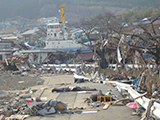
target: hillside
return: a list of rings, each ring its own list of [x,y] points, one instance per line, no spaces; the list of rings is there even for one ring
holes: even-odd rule
[[[94,15],[103,13],[104,12],[108,12],[117,13],[117,14],[121,13],[127,9],[131,9],[138,6],[143,7],[149,7],[147,6],[155,7],[156,5],[160,5],[160,1],[158,0],[122,0],[116,0],[112,1],[108,0],[63,0],[0,0],[0,21],[6,20],[6,18],[11,18],[16,16],[20,16],[29,19],[36,19],[42,17],[49,17],[53,16],[60,17],[59,12],[58,14],[59,7],[60,5],[65,4],[66,6],[65,11],[66,15],[66,19],[69,21],[76,21],[80,19],[85,17],[89,17]]]

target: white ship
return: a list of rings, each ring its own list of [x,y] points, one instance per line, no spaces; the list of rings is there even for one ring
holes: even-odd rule
[[[47,36],[46,45],[45,49],[53,49],[60,50],[65,52],[78,53],[91,53],[92,51],[90,49],[83,45],[77,42],[82,39],[78,38],[76,38],[71,35],[67,30],[65,24],[66,24],[65,22],[64,15],[65,17],[64,10],[65,6],[63,5],[59,6],[61,7],[61,11],[60,12],[62,17],[62,21],[60,22],[56,21],[58,22],[49,23],[47,26]]]

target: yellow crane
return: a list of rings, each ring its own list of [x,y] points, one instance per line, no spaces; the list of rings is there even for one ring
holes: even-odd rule
[[[58,11],[61,13],[62,21],[60,21],[64,23],[65,21],[65,17],[64,19],[65,16],[64,11],[65,5],[61,5],[61,7],[60,5],[61,11]]]

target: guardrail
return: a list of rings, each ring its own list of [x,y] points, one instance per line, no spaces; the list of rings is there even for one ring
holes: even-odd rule
[[[47,66],[54,67],[52,66],[56,67],[60,67],[64,68],[68,67],[71,68],[76,67],[80,67],[82,64],[43,64],[43,66]],[[86,67],[99,67],[97,65],[93,64],[84,64]]]
[[[47,66],[51,67],[55,67],[55,69],[59,71],[59,70],[70,71],[75,72],[77,68],[82,66],[82,64],[58,64],[60,65],[54,64],[43,64],[44,67],[48,67]],[[97,65],[93,64],[85,64],[86,67],[99,67]]]
[[[156,65],[142,65],[134,64],[134,67],[137,68],[145,67],[150,68],[156,68],[158,66]],[[110,69],[112,67],[116,68],[114,67],[121,67],[121,65],[118,65],[118,66],[115,64],[109,64]],[[125,66],[129,68],[133,68],[133,64],[125,64]]]
[[[52,66],[57,67],[67,68],[66,67],[72,68],[76,67],[74,68],[79,67],[83,64],[42,64],[44,65],[42,66],[47,66],[54,67]],[[155,68],[158,66],[154,65],[142,65],[134,64],[134,67],[137,68],[145,67],[150,68]],[[94,64],[84,64],[86,67],[98,67],[98,65]],[[109,65],[110,68],[115,67],[113,68],[117,67],[121,67],[121,65],[113,64],[109,64]],[[133,68],[133,64],[125,64],[125,66],[129,68]]]

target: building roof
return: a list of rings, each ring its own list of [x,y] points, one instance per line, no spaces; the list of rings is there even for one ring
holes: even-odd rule
[[[17,51],[15,49],[0,49],[0,52],[10,52]]]
[[[10,40],[6,40],[0,39],[0,43],[12,43],[14,42]]]
[[[138,24],[136,25],[131,25],[123,27],[122,31],[123,30],[124,31],[128,31],[129,32],[138,28],[141,29]],[[153,25],[155,26],[159,25],[160,27],[160,18],[156,18],[158,19],[153,20]],[[151,22],[147,22],[149,23],[142,23],[142,26],[143,24],[146,28],[150,26],[151,26]]]
[[[1,37],[2,39],[7,40],[15,40],[19,37],[15,36],[10,36],[12,37]]]
[[[0,33],[0,37],[2,38],[3,37],[10,37],[14,35],[11,33]]]
[[[154,25],[158,25],[156,24],[160,25],[160,17],[156,19],[153,23]]]
[[[22,36],[35,34],[35,33],[39,31],[39,29],[38,28],[34,28],[34,29],[29,30],[23,33],[22,32]]]
[[[60,20],[56,17],[52,17],[44,18],[44,17],[39,19],[36,21],[43,23],[48,23],[52,21],[54,22],[58,22]]]
[[[63,52],[61,51],[59,51],[55,49],[35,49],[31,50],[23,50],[19,52],[22,53],[46,53],[50,52],[57,53],[58,54]]]
[[[85,61],[89,60],[93,58],[93,53],[84,53],[82,54],[78,54],[75,59],[77,60],[81,60]]]

